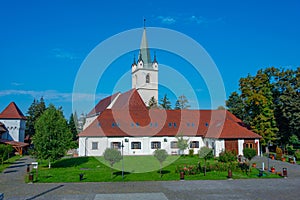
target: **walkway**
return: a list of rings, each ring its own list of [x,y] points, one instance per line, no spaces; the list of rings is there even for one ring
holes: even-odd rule
[[[300,186],[300,166],[287,163],[280,163],[274,162],[282,167],[287,167],[289,177],[285,179],[255,179],[235,180],[209,181],[161,181],[104,183],[76,183],[32,184],[25,184],[23,180],[26,172],[26,164],[33,162],[29,157],[25,157],[0,174],[0,192],[4,193],[5,199],[17,200],[26,199],[30,200],[41,199],[54,199],[77,200],[82,199],[91,200],[114,199],[131,200],[140,199],[151,200],[149,199],[173,200],[180,199],[184,200],[197,199],[285,199],[298,199],[300,195],[299,184]],[[255,158],[257,163],[264,158]]]

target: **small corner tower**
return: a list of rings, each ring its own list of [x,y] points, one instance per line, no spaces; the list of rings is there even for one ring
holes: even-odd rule
[[[132,88],[136,88],[146,105],[148,106],[149,101],[153,96],[157,101],[158,99],[158,63],[156,59],[156,55],[154,55],[154,59],[151,62],[150,51],[148,47],[148,43],[146,33],[146,29],[144,25],[144,28],[141,42],[140,49],[137,62],[135,56],[132,66]]]

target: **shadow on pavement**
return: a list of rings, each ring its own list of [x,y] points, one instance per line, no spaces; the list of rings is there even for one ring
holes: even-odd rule
[[[45,191],[32,197],[25,199],[28,200],[32,200],[37,198],[50,192],[60,188],[64,186],[65,185],[60,185],[58,186],[57,186],[48,190]]]

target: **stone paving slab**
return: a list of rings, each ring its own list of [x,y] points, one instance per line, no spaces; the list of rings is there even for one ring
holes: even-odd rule
[[[114,200],[118,199],[127,200],[164,200],[168,200],[166,196],[162,193],[124,193],[122,194],[97,194],[94,199],[95,200]]]

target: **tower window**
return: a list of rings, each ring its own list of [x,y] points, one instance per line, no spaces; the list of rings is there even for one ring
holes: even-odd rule
[[[150,83],[150,75],[148,73],[146,76],[146,83]]]

